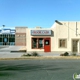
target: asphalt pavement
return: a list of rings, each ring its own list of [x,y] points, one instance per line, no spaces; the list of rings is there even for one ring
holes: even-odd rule
[[[75,73],[80,74],[80,60],[67,60],[61,59],[63,60],[59,59],[61,60],[57,59],[59,60],[55,59],[51,60],[50,59],[40,60],[36,59],[38,60],[1,60],[0,63],[0,80],[73,80],[73,74]]]

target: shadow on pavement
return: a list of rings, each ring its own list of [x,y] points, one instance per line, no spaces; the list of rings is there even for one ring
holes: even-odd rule
[[[53,67],[50,67],[50,64],[49,66],[45,65],[46,66],[42,65],[33,65],[27,64],[23,64],[21,65],[12,65],[14,66],[8,65],[4,66],[0,66],[0,71],[25,71],[29,72],[32,71],[45,70],[51,70],[56,71],[64,69],[57,66],[54,65]]]

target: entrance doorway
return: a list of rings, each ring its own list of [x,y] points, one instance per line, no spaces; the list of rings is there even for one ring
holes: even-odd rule
[[[72,40],[72,52],[78,52],[79,44],[79,40]]]
[[[44,41],[44,52],[51,52],[51,39],[49,38],[45,38]]]

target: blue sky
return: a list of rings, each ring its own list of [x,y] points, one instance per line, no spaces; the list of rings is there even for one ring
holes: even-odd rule
[[[55,20],[66,21],[79,21],[80,19],[80,0],[0,0],[0,26],[4,25],[2,24],[6,25],[6,27],[24,26],[28,26],[29,28],[33,28],[37,26],[39,26],[45,28],[49,28],[53,25]]]

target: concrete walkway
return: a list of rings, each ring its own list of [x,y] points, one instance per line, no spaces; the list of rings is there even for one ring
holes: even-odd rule
[[[27,54],[24,52],[11,52],[13,53],[9,52],[0,52],[0,58],[20,58],[23,54]],[[40,56],[46,57],[50,56],[48,57],[53,56],[51,57],[61,56],[59,54],[47,53],[39,53]]]
[[[13,51],[19,51],[19,49],[23,46],[0,46],[0,58],[19,58],[26,52],[10,52]]]
[[[27,54],[24,52],[10,52],[13,51],[19,51],[21,47],[24,47],[22,46],[0,46],[0,58],[20,58],[23,54]],[[47,52],[49,53],[41,52],[43,53],[39,52],[37,53],[41,56],[45,56],[43,57],[47,56],[45,57],[50,56],[48,57],[53,56],[60,56],[60,54],[59,53],[55,53]]]
[[[20,58],[24,53],[25,52],[20,53],[16,53],[4,52],[0,52],[0,58]]]
[[[47,56],[45,57],[50,56],[48,57],[53,56],[60,56],[60,54],[58,53],[53,53],[50,52],[46,53],[37,53],[41,56]]]

